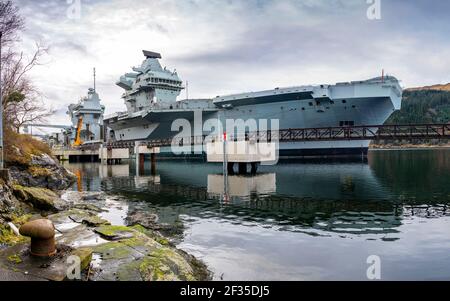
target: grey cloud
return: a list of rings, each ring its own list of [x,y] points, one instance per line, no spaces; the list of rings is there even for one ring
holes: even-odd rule
[[[150,30],[159,32],[163,34],[167,34],[169,33],[169,29],[168,29],[164,26],[161,24],[155,23],[151,23],[147,25]]]
[[[81,55],[90,55],[88,51],[87,46],[80,42],[70,41],[65,40],[67,41],[62,42],[60,41],[55,43],[51,43],[51,49],[55,51],[55,48],[59,48],[63,50],[64,51],[68,51],[66,50],[77,52]]]
[[[318,21],[316,26],[309,26],[306,19],[304,24],[287,24],[281,15],[278,21],[273,21],[268,24],[254,17],[250,22],[254,22],[252,28],[240,36],[235,37],[236,43],[220,49],[211,50],[207,49],[197,53],[187,54],[176,58],[176,62],[186,61],[193,65],[200,64],[217,65],[234,63],[241,65],[261,65],[261,68],[268,67],[282,68],[283,64],[295,64],[299,66],[310,66],[316,64],[326,64],[330,66],[346,68],[359,68],[365,65],[391,63],[396,61],[400,64],[405,64],[401,68],[427,67],[426,58],[420,58],[421,53],[418,47],[429,50],[425,44],[431,45],[435,50],[449,50],[449,44],[445,38],[446,34],[445,29],[450,23],[445,17],[439,18],[433,23],[444,23],[444,27],[433,25],[433,31],[418,31],[413,29],[420,26],[429,27],[435,17],[443,14],[441,10],[446,9],[450,4],[441,4],[436,7],[426,1],[419,1],[417,8],[413,1],[382,1],[382,21],[371,21],[366,18],[367,3],[363,1],[353,2],[349,6],[341,1],[332,1],[330,6],[320,2],[308,5],[299,1],[295,3],[308,15]],[[270,1],[264,1],[259,9],[263,9]],[[419,64],[413,61],[418,55]]]

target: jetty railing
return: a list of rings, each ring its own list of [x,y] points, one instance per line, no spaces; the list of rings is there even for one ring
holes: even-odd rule
[[[331,141],[368,140],[385,140],[428,139],[450,139],[450,124],[410,124],[408,125],[378,125],[356,126],[333,127],[317,128],[291,129],[285,129],[277,131],[261,131],[253,132],[237,135],[228,135],[228,141],[240,141],[245,140],[259,142],[270,142],[274,141],[281,142]],[[150,147],[166,147],[176,145],[198,145],[218,141],[222,138],[204,135],[200,136],[156,139],[141,141],[141,144]],[[106,143],[105,146],[109,148],[135,148],[135,141],[115,141]]]

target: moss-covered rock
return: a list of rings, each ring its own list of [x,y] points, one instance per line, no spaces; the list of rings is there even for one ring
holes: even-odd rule
[[[23,215],[19,215],[21,216],[13,215],[12,216],[12,220],[11,218],[12,223],[19,227],[22,225],[23,225],[32,219],[33,215],[31,214],[27,214]]]
[[[32,187],[26,187],[18,185],[13,185],[13,191],[14,195],[19,199],[30,204],[35,208],[39,210],[50,211],[58,211],[64,209],[64,202],[60,199],[58,195],[49,189]]]
[[[60,224],[75,223],[87,225],[89,227],[98,227],[104,225],[110,225],[110,222],[106,220],[99,217],[97,212],[81,210],[79,209],[69,209],[71,210],[64,211],[48,216],[51,221],[56,224]]]
[[[21,257],[19,256],[21,255],[15,254],[13,255],[11,255],[7,257],[8,261],[16,264],[19,264],[23,262]]]
[[[4,180],[0,178],[0,223],[2,223],[2,219],[4,218],[9,221],[8,216],[13,215],[21,215],[25,212],[30,209],[28,205],[24,203],[19,201],[14,195],[9,183],[5,182]]]
[[[69,188],[73,184],[76,179],[74,175],[61,166],[55,162],[55,166],[45,166],[33,165],[29,167],[27,166],[22,166],[18,165],[9,167],[12,180],[21,186],[45,188],[56,191],[57,190],[63,190]]]
[[[138,232],[142,233],[151,238],[160,244],[164,246],[170,246],[172,245],[170,241],[165,237],[160,234],[159,232],[151,230],[146,228],[141,225],[137,225],[130,227],[131,228],[138,231]]]
[[[71,210],[66,210],[55,214],[49,215],[48,218],[49,219],[56,224],[62,224],[72,222],[82,224],[83,220],[83,219],[87,218],[91,216],[90,212],[78,209],[69,209]]]
[[[7,165],[11,166],[15,166],[19,165],[23,166],[27,166],[31,165],[34,156],[39,156],[46,155],[50,157],[51,151],[48,145],[41,141],[37,140],[33,138],[29,135],[25,135],[19,134],[6,127],[4,132],[5,156],[5,161]]]
[[[187,261],[178,253],[171,248],[161,247],[147,255],[142,261],[139,267],[141,275],[144,281],[193,281],[197,280],[194,274],[194,271]]]
[[[105,239],[112,240],[118,240],[130,238],[133,238],[135,234],[133,233],[136,231],[131,228],[124,226],[109,226],[105,225],[107,226],[102,226],[95,229],[95,232],[99,234],[105,238]]]
[[[142,281],[142,277],[139,269],[141,262],[141,260],[137,260],[139,261],[134,261],[120,265],[120,266],[115,274],[116,276],[116,280],[121,281]]]
[[[129,227],[121,226],[103,226],[96,229],[96,232],[105,237],[112,239],[123,238],[94,247],[94,253],[99,254],[102,260],[100,267],[102,271],[99,279],[111,280],[111,275],[115,275],[113,280],[126,281],[175,281],[179,280],[183,281],[210,280],[210,274],[205,265],[198,261],[193,260],[183,252],[173,247],[163,245],[156,240],[169,244],[161,236],[140,226]]]
[[[135,211],[128,214],[126,220],[128,226],[141,226],[149,230],[156,231],[162,233],[162,234],[170,237],[182,235],[184,231],[184,225],[181,221],[177,220],[174,224],[167,224],[159,223],[159,218],[156,214],[148,212],[139,211]]]
[[[0,244],[10,246],[29,241],[29,240],[30,239],[20,235],[16,235],[6,222],[12,222],[16,227],[20,228],[20,226],[24,224],[30,220],[32,216],[32,215],[29,214],[21,216],[17,216],[13,214],[9,216],[8,221],[3,222],[5,223],[0,224]]]
[[[51,170],[47,168],[41,166],[33,165],[28,168],[28,170],[33,178],[43,177],[47,177],[51,175]]]
[[[75,204],[73,207],[73,208],[97,213],[106,212],[106,210],[104,210],[92,204],[88,204],[83,203],[79,204]]]
[[[74,175],[59,164],[56,159],[52,157],[50,147],[45,143],[37,140],[28,135],[23,135],[16,133],[9,128],[5,128],[5,161],[6,165],[10,170],[11,178],[19,184],[23,186],[32,187],[39,187],[54,190],[63,190],[68,188],[77,179]]]
[[[22,236],[18,236],[15,234],[13,232],[7,225],[0,225],[0,244],[4,245],[11,246],[24,241],[26,239]]]
[[[71,255],[74,256],[78,256],[80,259],[81,265],[81,269],[82,271],[88,268],[89,267],[92,260],[93,250],[90,248],[81,248],[74,250]]]
[[[128,245],[121,242],[109,242],[108,243],[97,246],[94,247],[94,252],[101,255],[103,260],[114,260],[130,258],[133,251],[133,249],[128,246]]]
[[[87,225],[88,226],[93,227],[97,227],[103,225],[111,225],[109,221],[106,220],[99,217],[99,216],[91,215],[93,216],[88,216],[83,219],[82,223]]]

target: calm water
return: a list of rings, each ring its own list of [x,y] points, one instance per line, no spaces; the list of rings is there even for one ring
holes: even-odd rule
[[[229,180],[229,201],[223,202],[222,166],[182,161],[159,161],[156,175],[147,174],[137,177],[133,166],[68,165],[82,180],[73,189],[105,192],[119,197],[118,210],[108,213],[115,223],[122,223],[128,211],[147,210],[159,214],[162,222],[172,223],[181,219],[186,228],[179,247],[203,259],[214,273],[215,279],[234,280],[367,280],[367,256],[376,255],[381,258],[381,275],[383,280],[450,279],[450,168],[450,150],[416,150],[412,151],[374,151],[369,154],[368,162],[346,163],[289,162],[270,167],[261,167],[258,174],[253,177],[231,176]]]

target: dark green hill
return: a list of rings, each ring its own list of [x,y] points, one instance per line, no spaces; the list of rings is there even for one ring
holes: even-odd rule
[[[402,109],[392,115],[386,123],[389,124],[400,124],[423,123],[450,123],[450,92],[445,91],[425,90],[413,90],[415,91],[405,90],[403,96]]]

